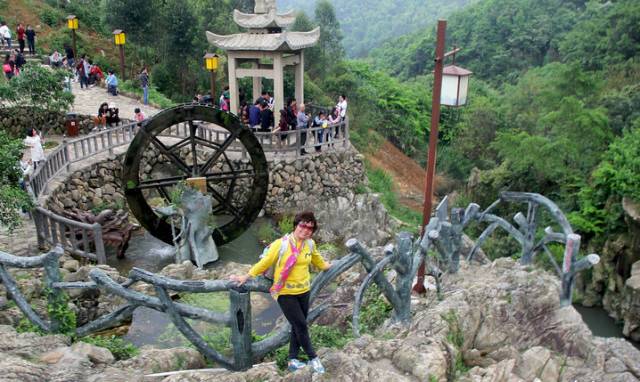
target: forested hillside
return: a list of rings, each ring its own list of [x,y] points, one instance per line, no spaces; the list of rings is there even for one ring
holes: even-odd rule
[[[445,111],[439,151],[439,170],[458,180],[462,186],[474,168],[479,169],[470,198],[486,205],[501,190],[536,191],[559,201],[565,210],[572,211],[572,221],[583,234],[599,237],[618,228],[621,223],[620,198],[624,195],[640,200],[640,148],[638,144],[640,123],[640,3],[632,0],[611,1],[485,0],[450,16],[448,26],[448,46],[455,44],[464,47],[456,62],[474,71],[474,76],[469,106],[453,113]],[[371,61],[374,67],[409,84],[422,83],[432,69],[434,26],[386,44],[373,53]]]
[[[385,41],[395,39],[400,36],[422,29],[439,18],[445,17],[452,12],[479,0],[352,0],[348,1],[330,0],[335,9],[337,18],[341,24],[344,35],[344,48],[349,57],[366,57],[372,49],[376,48]],[[313,17],[317,1],[301,0],[276,0],[280,10],[293,9],[303,11]]]

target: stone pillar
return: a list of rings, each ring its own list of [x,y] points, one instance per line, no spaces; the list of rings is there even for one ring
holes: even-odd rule
[[[239,102],[238,86],[236,74],[236,60],[235,56],[232,52],[228,52],[228,64],[229,80],[230,102],[230,113],[237,114]],[[214,100],[215,103],[218,100]]]
[[[282,52],[275,52],[273,59],[273,67],[274,89],[274,115],[275,125],[277,126],[279,122],[280,115],[279,111],[284,108],[285,103],[284,96],[284,85],[282,56]]]
[[[295,96],[298,105],[304,103],[304,55],[303,51],[299,51],[299,63],[294,67],[295,73]]]
[[[262,88],[262,77],[256,76],[252,77],[253,83],[253,98],[249,104],[252,104],[257,99],[261,96]],[[254,63],[252,63],[252,68],[257,69],[259,68],[259,59]]]

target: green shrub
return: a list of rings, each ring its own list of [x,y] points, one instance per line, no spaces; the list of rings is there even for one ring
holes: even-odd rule
[[[175,106],[175,102],[171,100],[158,91],[156,87],[150,84],[149,89],[149,102],[154,105],[156,105],[163,109],[168,108]],[[126,80],[128,81],[121,82],[119,86],[120,90],[125,92],[134,94],[142,99],[143,91],[139,84],[137,80]]]
[[[280,233],[284,235],[285,234],[290,232],[294,229],[293,224],[294,217],[290,215],[284,215],[278,222],[278,226]]]
[[[124,341],[123,339],[114,335],[109,337],[105,336],[99,336],[89,336],[81,338],[80,341],[108,349],[112,353],[116,360],[123,360],[131,358],[139,354],[139,349],[132,344]]]
[[[60,21],[62,18],[60,12],[57,11],[52,9],[46,8],[44,9],[43,9],[39,16],[40,16],[40,20],[46,24],[47,25],[53,27],[57,25]]]
[[[380,200],[391,215],[409,225],[408,231],[416,232],[422,221],[422,215],[420,211],[413,210],[399,203],[397,196],[394,190],[394,182],[391,176],[380,169],[372,169],[370,165],[367,165],[367,176],[369,180],[369,187],[372,191],[381,195]]]
[[[19,333],[36,333],[40,335],[45,335],[46,333],[39,328],[39,327],[34,324],[28,319],[26,317],[22,317],[17,325],[15,330]]]
[[[360,328],[362,333],[371,333],[383,323],[390,315],[392,308],[377,286],[378,285],[372,285],[366,290],[360,313]]]

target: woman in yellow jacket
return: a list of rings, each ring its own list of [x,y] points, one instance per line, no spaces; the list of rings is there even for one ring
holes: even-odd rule
[[[294,228],[293,233],[275,241],[271,244],[265,256],[251,268],[247,275],[231,276],[231,280],[241,285],[249,279],[262,274],[275,264],[274,275],[274,281],[271,291],[272,296],[276,299],[284,315],[291,325],[288,370],[295,371],[307,365],[298,359],[299,350],[301,346],[310,359],[310,363],[316,372],[323,373],[324,369],[312,346],[306,320],[309,308],[310,274],[309,269],[310,263],[322,270],[328,270],[332,264],[324,261],[310,237],[319,228],[312,212],[307,211],[296,215],[293,222]],[[281,252],[282,245],[287,245],[286,251]]]

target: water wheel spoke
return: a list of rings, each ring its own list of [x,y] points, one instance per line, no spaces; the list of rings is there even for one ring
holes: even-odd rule
[[[180,169],[187,174],[191,174],[191,170],[189,166],[181,159],[172,152],[170,152],[166,146],[159,140],[154,136],[150,136],[150,140],[153,145],[160,150],[161,153],[163,154]]]
[[[139,189],[145,189],[161,187],[166,187],[175,185],[189,177],[185,175],[181,175],[179,176],[169,177],[165,178],[153,179],[142,181],[140,183],[137,187]]]
[[[192,176],[196,177],[199,173],[198,168],[197,154],[196,145],[196,138],[197,126],[190,119],[188,122],[190,129],[190,135],[189,139],[190,139],[191,150],[193,161],[193,165],[191,169],[192,171]]]
[[[215,142],[212,142],[205,139],[201,137],[197,136],[196,135],[195,139],[198,144],[202,146],[216,150],[220,149],[221,145]]]
[[[227,137],[227,138],[219,148],[207,161],[202,167],[201,170],[202,173],[206,173],[208,170],[215,162],[225,151],[236,139],[238,135],[240,130],[237,130]]]
[[[157,190],[162,197],[168,202],[171,203],[171,199],[165,187],[160,186],[156,188],[158,189]]]
[[[207,184],[207,187],[213,198],[217,200],[220,205],[217,207],[221,207],[225,210],[231,213],[235,218],[239,218],[240,216],[240,211],[234,206],[230,203],[227,203],[227,199],[218,193],[211,185]]]
[[[226,172],[212,173],[201,175],[206,178],[207,182],[215,182],[213,183],[229,180],[233,180],[234,182],[238,179],[243,179],[254,178],[255,172],[251,169],[247,169],[243,170],[229,171]]]
[[[167,148],[169,152],[173,152],[189,144],[191,139],[188,137],[183,139],[182,140],[175,144],[167,147]]]

